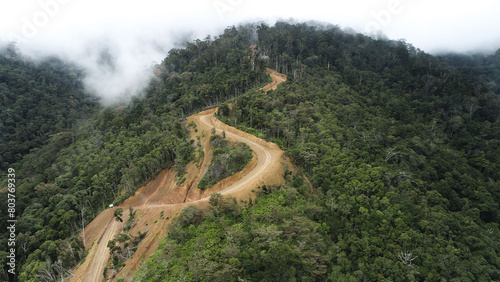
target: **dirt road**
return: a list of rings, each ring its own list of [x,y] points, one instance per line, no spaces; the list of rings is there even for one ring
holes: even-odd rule
[[[81,281],[90,282],[103,280],[103,273],[105,264],[109,259],[110,254],[107,245],[109,240],[112,240],[116,234],[118,234],[121,229],[121,223],[115,220],[113,214],[114,210],[109,209],[102,212],[99,216],[109,219],[107,224],[103,225],[104,230],[98,239],[94,243],[93,249],[89,252],[85,261],[79,268],[92,270],[85,272],[74,272],[74,276],[70,281]]]
[[[226,137],[232,139],[245,143],[251,147],[258,160],[257,166],[249,173],[243,178],[222,190],[221,193],[224,194],[230,194],[245,186],[247,186],[252,183],[252,181],[258,180],[259,176],[263,177],[263,173],[269,165],[273,157],[273,150],[265,147],[253,141],[246,137],[236,134],[231,131],[226,132]],[[212,115],[205,115],[200,117],[200,122],[209,127],[215,127],[218,133],[222,133],[223,129],[217,128],[215,117],[214,119]]]
[[[125,282],[133,275],[143,261],[148,258],[157,247],[161,239],[166,235],[169,218],[174,217],[185,207],[192,205],[207,207],[210,194],[216,192],[233,195],[236,199],[245,199],[254,195],[251,191],[255,187],[263,185],[281,184],[285,181],[282,176],[284,171],[283,162],[292,168],[292,164],[284,158],[284,152],[275,144],[267,142],[252,135],[238,130],[221,122],[214,117],[216,108],[188,117],[188,123],[192,121],[197,125],[198,134],[193,132],[191,137],[196,140],[198,135],[206,156],[198,164],[190,163],[186,169],[186,183],[181,186],[176,185],[174,172],[167,170],[163,171],[158,177],[139,189],[134,196],[130,198],[121,205],[124,211],[123,219],[127,220],[129,207],[139,210],[137,217],[137,225],[131,229],[129,233],[148,230],[147,235],[132,257],[126,262],[126,266],[114,275],[114,279],[123,278]],[[221,181],[204,191],[197,190],[197,182],[205,171],[210,161],[211,151],[209,144],[210,130],[215,127],[218,134],[225,130],[226,136],[229,140],[243,142],[249,145],[254,153],[254,159],[249,166],[242,171]],[[90,250],[84,262],[73,271],[74,277],[69,281],[104,281],[103,272],[109,260],[108,241],[113,239],[121,230],[122,224],[115,221],[113,214],[116,207],[104,211],[95,218],[85,229],[87,246]],[[270,89],[278,84],[274,84]]]

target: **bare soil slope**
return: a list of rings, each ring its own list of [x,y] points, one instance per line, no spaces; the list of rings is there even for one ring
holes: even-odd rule
[[[197,126],[198,132],[191,130],[191,136],[195,141],[200,135],[200,142],[204,151],[204,155],[198,163],[190,163],[186,169],[185,180],[183,184],[177,185],[175,178],[176,172],[168,169],[161,172],[156,178],[137,190],[135,194],[119,206],[124,209],[123,220],[127,221],[129,207],[137,210],[135,222],[130,231],[131,235],[147,231],[147,234],[132,257],[127,261],[125,266],[117,273],[108,272],[108,277],[122,278],[126,281],[132,277],[139,267],[156,249],[162,238],[166,235],[171,218],[177,215],[184,207],[195,205],[201,208],[207,207],[210,194],[217,192],[224,194],[231,194],[239,200],[245,200],[253,196],[251,189],[262,185],[283,184],[284,163],[291,169],[292,165],[284,156],[284,152],[275,144],[265,141],[247,133],[240,131],[221,122],[214,117],[216,107],[189,117],[187,123],[193,121]],[[114,211],[118,206],[104,211],[95,218],[85,229],[86,248],[90,250],[84,262],[76,268],[70,281],[104,281],[103,272],[110,259],[109,251],[107,247],[108,241],[114,238],[123,229],[123,224],[114,220]],[[197,184],[204,174],[210,162],[212,154],[209,144],[209,138],[212,127],[216,129],[219,134],[224,130],[228,139],[246,143],[253,149],[254,157],[248,166],[242,171],[222,180],[204,191],[197,189]],[[273,82],[263,88],[271,89],[281,82],[286,80],[286,76],[275,72],[271,74]]]
[[[269,84],[263,87],[262,90],[265,92],[267,92],[272,89],[272,90],[276,90],[278,84],[279,84],[287,80],[287,76],[284,74],[282,74],[274,70],[267,68],[266,71],[271,77],[273,81]]]

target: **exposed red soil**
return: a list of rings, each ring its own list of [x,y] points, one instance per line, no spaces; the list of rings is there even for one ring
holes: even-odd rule
[[[264,185],[283,184],[284,163],[290,168],[294,167],[284,156],[284,152],[275,144],[267,142],[252,135],[238,130],[221,122],[214,117],[216,107],[189,117],[187,123],[193,121],[197,127],[197,132],[191,129],[191,138],[195,140],[200,136],[200,142],[204,151],[204,155],[198,163],[190,163],[186,169],[185,180],[183,184],[177,185],[176,172],[169,169],[162,171],[156,178],[137,190],[135,194],[119,206],[123,209],[123,220],[127,221],[130,207],[137,211],[130,233],[136,235],[138,231],[147,232],[147,234],[132,257],[126,261],[126,265],[117,273],[108,272],[108,276],[116,280],[121,277],[126,281],[132,277],[140,266],[157,248],[161,240],[168,233],[168,225],[173,217],[179,214],[182,209],[190,205],[195,205],[201,208],[208,207],[208,200],[211,193],[218,192],[233,196],[239,200],[246,200],[250,197],[254,197],[253,188]],[[123,223],[115,221],[114,212],[118,206],[104,211],[95,218],[85,229],[86,248],[90,250],[85,261],[73,271],[74,276],[69,281],[104,281],[103,273],[104,267],[108,264],[110,256],[107,246],[109,240],[113,239],[123,229]],[[225,131],[227,138],[232,141],[244,142],[252,148],[254,157],[248,166],[242,171],[222,180],[204,191],[197,189],[197,184],[201,179],[206,171],[210,162],[212,154],[209,143],[211,128],[215,128],[219,134]],[[274,81],[263,89],[275,89],[276,85],[286,80],[286,76],[269,70]],[[163,218],[160,217],[163,210]]]
[[[272,89],[272,90],[276,90],[278,84],[279,84],[287,80],[287,76],[276,71],[268,68],[267,67],[266,71],[271,77],[273,81],[269,84],[263,87],[262,90],[265,92],[267,92]]]

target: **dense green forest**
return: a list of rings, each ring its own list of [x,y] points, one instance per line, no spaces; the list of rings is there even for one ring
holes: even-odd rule
[[[16,163],[32,149],[42,146],[54,134],[68,130],[78,121],[90,117],[95,111],[97,106],[95,98],[84,94],[83,87],[81,82],[82,72],[75,67],[64,63],[56,58],[49,58],[40,63],[35,62],[18,54],[15,45],[0,48],[0,168],[3,175],[10,164]]]
[[[235,144],[230,144],[229,140],[225,139],[225,131],[222,135],[212,135],[210,138],[210,145],[213,149],[213,153],[210,164],[204,176],[198,184],[198,188],[203,190],[215,184],[221,180],[236,173],[237,172],[243,170],[253,157],[251,148],[247,145],[245,143],[239,142]]]
[[[459,54],[443,54],[441,57],[446,60],[446,62],[452,66],[456,66],[463,72],[469,75],[474,76],[484,85],[496,93],[500,93],[500,49],[493,54],[487,55],[479,53],[471,55]]]
[[[273,191],[267,188],[253,205],[239,206],[230,199],[215,201],[202,220],[181,214],[162,246],[137,275],[137,280],[217,280],[221,277],[231,280],[247,279],[253,281],[331,280],[336,281],[404,281],[427,280],[488,281],[500,279],[499,209],[500,193],[500,129],[498,93],[494,93],[494,76],[486,75],[464,65],[448,65],[444,59],[431,56],[404,42],[374,40],[358,34],[348,34],[335,27],[316,27],[304,24],[277,23],[274,27],[258,26],[258,55],[267,59],[268,66],[288,75],[289,82],[266,94],[255,89],[234,100],[232,108],[223,121],[279,144],[295,161],[312,183],[315,192],[309,193],[297,175],[284,188]],[[479,64],[480,70],[486,70],[487,66]]]
[[[266,80],[265,67],[251,64],[248,47],[252,44],[250,30],[229,28],[217,38],[208,38],[185,44],[187,48],[170,50],[168,57],[157,67],[155,76],[143,93],[128,104],[105,108],[96,104],[96,99],[84,93],[79,70],[56,59],[51,59],[35,62],[16,53],[15,48],[11,48],[1,56],[0,82],[2,102],[2,138],[9,141],[2,143],[2,166],[16,169],[17,251],[17,278],[23,281],[40,281],[52,276],[57,277],[73,267],[85,254],[78,232],[102,210],[112,203],[118,203],[134,193],[136,189],[157,175],[164,168],[175,168],[181,176],[185,165],[194,158],[194,148],[184,121],[187,115],[230,98],[236,97]],[[6,255],[8,232],[0,234],[0,261],[3,267],[2,279],[7,279]],[[6,229],[7,211],[2,209],[0,215],[0,228]],[[7,202],[7,190],[1,190],[0,201]],[[7,187],[6,178],[2,177],[2,187]]]
[[[302,172],[295,175],[286,172],[287,183],[282,187],[255,187],[256,199],[242,203],[219,194],[212,195],[209,210],[187,207],[174,221],[160,247],[136,274],[136,281],[225,280],[274,281],[278,280],[387,281],[483,281],[500,280],[500,140],[500,104],[498,98],[498,53],[483,58],[434,57],[402,41],[375,40],[359,34],[347,33],[334,26],[279,22],[271,27],[264,24],[226,29],[222,35],[188,43],[185,48],[171,50],[142,94],[127,105],[109,108],[100,107],[82,89],[79,71],[54,59],[39,64],[19,59],[15,51],[3,56],[0,67],[17,70],[0,73],[2,105],[2,138],[17,138],[8,154],[2,146],[2,165],[15,167],[17,174],[18,246],[19,280],[40,281],[47,272],[58,274],[76,264],[86,254],[76,233],[110,203],[119,203],[164,168],[172,167],[182,175],[183,167],[196,156],[183,119],[189,114],[231,100],[232,106],[218,116],[224,122],[276,143],[291,157]],[[27,116],[10,115],[16,126],[4,121],[4,103],[21,99],[39,99],[54,92],[76,100],[74,106],[46,117],[48,127],[41,133],[31,127]],[[257,89],[266,83],[266,66],[288,75],[288,81],[266,94]],[[4,77],[16,73],[22,80],[17,84]],[[16,91],[16,85],[28,85],[30,80],[34,81],[28,89]],[[46,72],[45,86],[36,73],[42,70]],[[1,233],[0,246],[6,247],[7,234]],[[257,43],[257,52],[253,58],[248,47]],[[0,223],[5,229],[6,215],[2,209]],[[40,135],[33,144],[29,134]],[[25,138],[14,129],[26,131]],[[6,253],[0,252],[3,266]],[[5,203],[6,195],[2,191],[0,197]]]

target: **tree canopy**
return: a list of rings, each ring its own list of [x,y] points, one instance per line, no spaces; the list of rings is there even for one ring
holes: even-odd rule
[[[388,41],[346,32],[335,26],[279,22],[272,26],[261,24],[227,28],[220,36],[187,43],[185,47],[171,50],[142,94],[126,105],[104,108],[83,90],[80,70],[55,58],[34,62],[21,56],[11,47],[0,52],[0,140],[0,166],[16,168],[18,265],[21,281],[40,281],[43,275],[64,273],[86,255],[77,231],[110,204],[119,203],[165,168],[173,168],[182,176],[186,164],[193,160],[195,151],[184,117],[210,106],[221,105],[219,119],[243,130],[278,144],[294,161],[301,172],[287,175],[287,184],[282,187],[255,187],[256,198],[242,201],[216,194],[211,197],[209,210],[186,209],[175,220],[161,246],[137,273],[136,280],[249,280],[253,281],[290,280],[381,280],[404,281],[429,280],[500,281],[500,181],[500,128],[498,90],[498,53],[486,57],[432,56],[403,41]],[[267,66],[287,75],[289,81],[266,93],[258,89],[269,81],[265,73]],[[1,261],[5,263],[8,234],[0,234]],[[1,212],[0,227],[5,228],[7,214]],[[1,191],[0,199],[6,203],[7,194]]]

